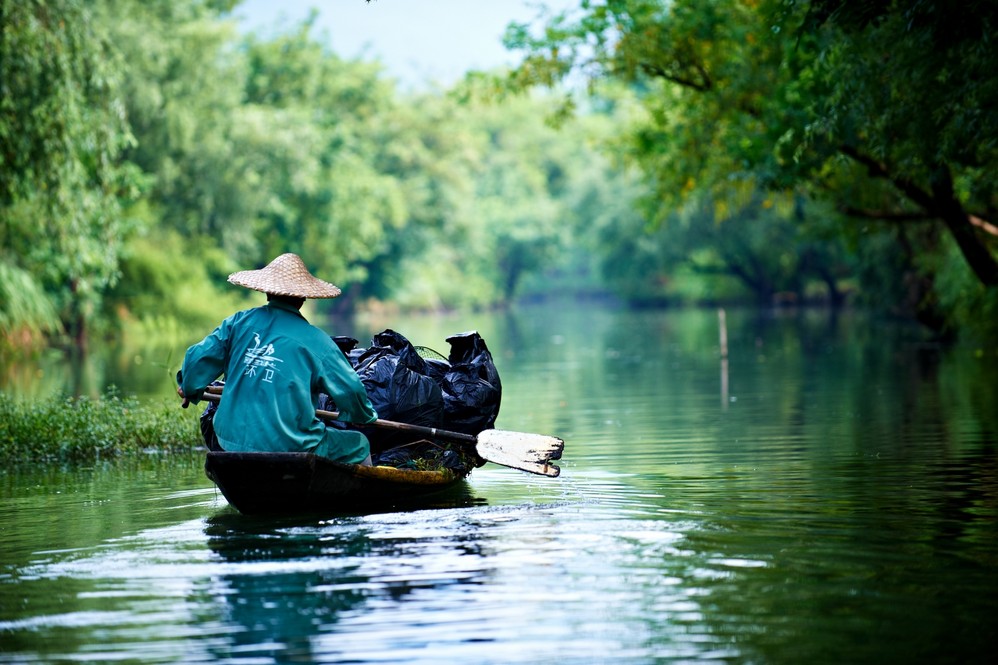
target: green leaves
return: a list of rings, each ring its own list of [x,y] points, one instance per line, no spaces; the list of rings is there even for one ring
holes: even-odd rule
[[[129,170],[121,167],[119,156],[132,142],[120,93],[120,65],[103,30],[86,3],[75,0],[29,1],[3,0],[0,9],[0,212],[5,253],[0,259],[10,270],[30,273],[33,283],[42,285],[68,331],[81,340],[102,292],[117,276],[117,249],[123,228],[118,198],[130,191]],[[12,301],[2,303],[5,336],[17,325],[34,325]]]
[[[0,461],[6,465],[21,463],[36,464],[47,462],[68,463],[91,463],[129,457],[133,458],[155,452],[185,452],[202,447],[195,410],[183,411],[174,404],[143,405],[133,398],[123,398],[111,391],[99,399],[84,398],[26,403],[0,392]]]
[[[786,3],[779,0],[606,0],[548,16],[544,27],[510,26],[505,43],[526,54],[522,65],[509,72],[478,73],[447,94],[403,95],[375,64],[342,59],[314,35],[312,18],[275,35],[240,37],[226,15],[230,0],[54,0],[50,2],[1,0],[0,83],[0,267],[10,284],[0,303],[0,324],[8,341],[19,331],[34,338],[62,330],[78,338],[115,319],[137,322],[142,330],[197,324],[242,302],[224,287],[225,270],[261,266],[285,250],[300,253],[315,273],[340,285],[351,295],[331,304],[343,308],[373,297],[425,308],[496,304],[549,281],[560,270],[583,276],[593,256],[617,291],[641,301],[734,294],[727,275],[724,288],[707,286],[707,273],[734,275],[757,293],[807,291],[820,281],[834,294],[859,261],[897,267],[897,285],[909,283],[912,271],[931,292],[934,277],[951,298],[918,297],[958,312],[957,262],[943,258],[934,234],[895,228],[879,237],[886,225],[938,219],[983,285],[991,274],[996,241],[984,232],[994,226],[998,94],[990,3],[950,11],[940,2],[876,3],[860,15],[838,0]],[[562,90],[533,98],[515,94],[539,85],[550,86],[587,77],[591,99]],[[886,289],[883,271],[869,270],[865,285],[897,299],[903,289]],[[877,221],[863,226],[843,222],[842,214]],[[871,252],[843,257],[866,244]]]
[[[990,37],[998,26],[998,8],[991,2],[962,5],[922,0],[863,4],[829,0],[806,2],[719,0],[700,1],[608,0],[600,4],[584,3],[577,19],[552,18],[541,37],[520,29],[508,33],[507,45],[526,50],[525,63],[505,80],[511,90],[555,82],[581,72],[594,83],[610,77],[629,84],[647,111],[646,120],[627,129],[631,155],[655,188],[649,215],[660,221],[698,200],[724,201],[746,185],[779,195],[824,199],[841,211],[885,223],[910,222],[915,214],[950,233],[969,267],[984,286],[993,290],[998,281],[996,242],[973,219],[994,216],[998,158],[998,81],[993,73],[998,62],[998,44]],[[939,250],[935,243],[914,246],[912,256],[935,257]],[[953,269],[951,261],[923,261],[930,271]],[[795,223],[811,228],[815,224],[807,217]],[[883,288],[881,279],[866,285],[873,290]],[[842,226],[842,237],[854,237],[849,227]],[[897,274],[898,283],[911,279],[907,274]],[[920,234],[901,232],[910,241]]]
[[[56,332],[60,323],[54,304],[37,280],[30,273],[0,258],[0,329],[5,333],[0,339],[0,352],[8,351],[7,346],[17,346],[23,348],[39,347],[43,339],[43,335]]]

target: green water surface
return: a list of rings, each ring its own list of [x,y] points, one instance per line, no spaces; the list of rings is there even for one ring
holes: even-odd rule
[[[94,468],[28,468],[0,473],[0,662],[69,662],[658,663],[698,661],[737,663],[841,663],[988,662],[998,643],[998,407],[994,356],[970,346],[941,349],[911,329],[852,314],[727,311],[728,359],[720,354],[718,315],[714,310],[630,312],[602,306],[529,307],[505,314],[406,319],[393,326],[414,341],[446,352],[445,335],[477,327],[492,349],[504,383],[500,428],[559,435],[567,440],[561,478],[552,480],[490,465],[476,470],[459,491],[416,509],[361,515],[250,519],[234,512],[203,475],[201,456],[154,457]],[[160,367],[141,370],[126,360],[116,379],[136,375],[136,391],[157,400]]]

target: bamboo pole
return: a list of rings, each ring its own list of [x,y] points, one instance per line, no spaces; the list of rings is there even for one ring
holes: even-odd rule
[[[719,330],[719,342],[721,361],[721,403],[723,412],[728,409],[729,399],[728,347],[728,339],[726,321],[726,311],[722,308],[718,310]]]

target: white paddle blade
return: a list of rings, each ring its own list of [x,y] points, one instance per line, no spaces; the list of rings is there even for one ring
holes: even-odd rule
[[[561,468],[549,462],[560,459],[564,446],[564,440],[551,436],[491,429],[480,432],[477,436],[476,450],[483,459],[505,466],[551,477],[558,477]]]

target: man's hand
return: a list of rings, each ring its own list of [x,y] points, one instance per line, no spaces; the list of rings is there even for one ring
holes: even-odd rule
[[[190,401],[186,396],[182,388],[178,386],[177,391],[178,396],[183,399],[181,406],[185,409],[190,405]]]

